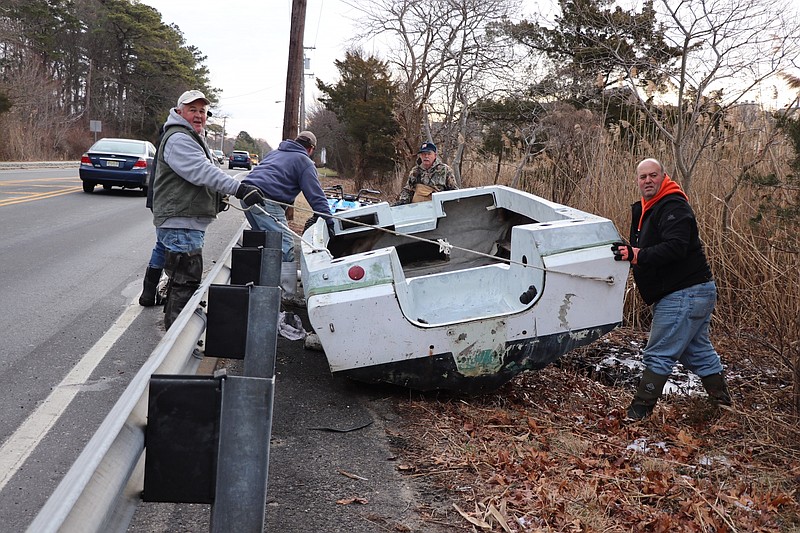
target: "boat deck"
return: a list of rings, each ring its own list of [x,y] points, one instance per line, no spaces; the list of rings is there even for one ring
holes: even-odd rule
[[[440,272],[447,272],[503,262],[510,254],[511,231],[514,226],[536,222],[529,218],[494,206],[494,198],[490,193],[442,203],[444,215],[437,219],[434,227],[426,231],[415,232],[411,236],[390,233],[377,229],[334,235],[327,246],[335,258],[382,248],[395,247],[406,277],[422,276]],[[440,239],[454,247],[448,255],[441,250],[438,243]]]
[[[519,275],[519,269],[509,269],[511,232],[514,226],[536,222],[529,218],[494,206],[494,198],[490,193],[442,203],[445,216],[439,218],[433,229],[415,233],[411,236],[389,233],[378,230],[359,231],[356,235],[337,235],[330,240],[328,247],[336,258],[370,250],[395,247],[404,279],[395,279],[397,296],[405,315],[421,324],[442,324],[518,311],[527,307],[519,302],[519,295],[530,285],[537,272],[527,273],[522,278],[530,278],[530,283],[517,279],[508,279],[512,271]],[[453,246],[448,253],[438,244],[439,239]]]

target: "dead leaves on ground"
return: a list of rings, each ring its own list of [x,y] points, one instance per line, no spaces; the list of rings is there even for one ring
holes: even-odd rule
[[[784,435],[783,448],[775,444],[769,451],[753,446],[767,438],[750,432],[742,414],[710,409],[705,398],[662,400],[651,419],[631,426],[621,423],[622,413],[633,391],[616,389],[552,366],[535,373],[524,373],[497,393],[474,399],[422,400],[405,401],[398,407],[408,413],[402,471],[445,487],[458,502],[455,510],[468,530],[516,532],[540,531],[765,532],[800,531],[800,507],[797,489],[800,430],[795,427],[793,435]]]

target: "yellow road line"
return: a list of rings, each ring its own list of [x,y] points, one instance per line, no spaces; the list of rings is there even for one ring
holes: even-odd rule
[[[6,200],[0,200],[0,207],[9,205],[13,205],[26,202],[49,198],[72,193],[83,190],[81,186],[76,186],[58,190],[40,193],[35,193],[23,198],[10,198]]]
[[[62,181],[79,182],[80,178],[72,176],[74,177],[61,177],[39,178],[9,180],[7,180],[0,182],[0,187],[7,185],[11,185],[28,184],[32,182],[39,182],[44,181],[49,182],[58,181]]]

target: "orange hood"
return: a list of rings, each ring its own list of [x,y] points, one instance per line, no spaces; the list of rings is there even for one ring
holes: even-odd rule
[[[673,181],[666,173],[664,179],[656,195],[648,201],[641,197],[642,211],[638,225],[638,229],[641,230],[643,218],[646,212],[656,204],[659,200],[668,195],[673,194],[679,194],[685,198],[688,202],[688,197],[682,190],[679,184]]]

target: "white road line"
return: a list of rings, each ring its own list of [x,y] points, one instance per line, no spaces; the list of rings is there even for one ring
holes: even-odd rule
[[[28,458],[43,437],[55,424],[81,389],[97,366],[103,359],[109,350],[122,335],[144,308],[134,301],[123,313],[93,347],[89,349],[54,390],[8,439],[0,448],[0,492],[6,485]]]

